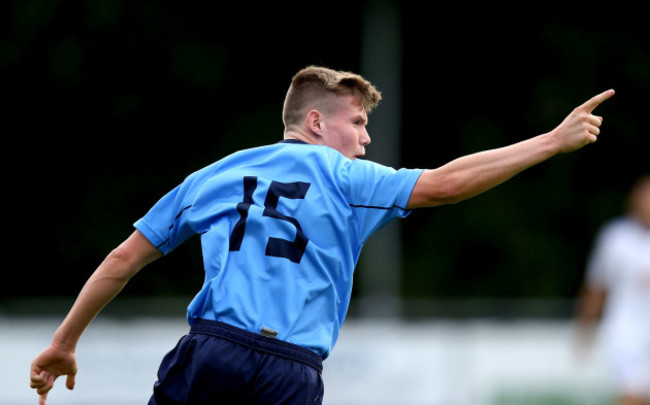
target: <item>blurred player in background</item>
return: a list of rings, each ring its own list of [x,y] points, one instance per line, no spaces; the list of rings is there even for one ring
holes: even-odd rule
[[[366,130],[368,115],[382,97],[373,85],[357,74],[310,66],[298,72],[293,78],[284,102],[283,117],[285,128],[282,142],[236,152],[194,173],[166,195],[135,223],[136,230],[100,264],[83,288],[68,315],[54,334],[51,344],[32,361],[30,383],[40,396],[41,405],[58,376],[67,375],[66,387],[73,388],[77,371],[75,348],[85,328],[141,268],[171,251],[193,235],[200,235],[205,274],[204,285],[186,310],[190,331],[162,361],[149,405],[178,404],[321,404],[323,399],[322,362],[333,348],[346,315],[352,288],[352,274],[364,242],[388,221],[407,216],[411,209],[458,202],[497,186],[518,173],[557,154],[576,150],[598,139],[602,118],[591,114],[596,107],[614,94],[613,89],[600,94],[573,110],[555,130],[508,146],[465,156],[433,170],[389,168],[363,159],[370,137]],[[435,135],[435,125],[423,116],[425,137]]]
[[[584,285],[581,294],[578,314],[581,350],[588,350],[592,345],[599,320],[606,350],[610,358],[620,405],[650,405],[650,174],[645,174],[634,183],[627,202],[627,212],[622,216],[611,220],[601,228],[588,261]]]

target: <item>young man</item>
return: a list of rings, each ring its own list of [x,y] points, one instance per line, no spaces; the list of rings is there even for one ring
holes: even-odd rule
[[[578,313],[581,350],[590,349],[596,322],[602,317],[602,338],[610,362],[618,405],[650,405],[650,182],[650,174],[645,174],[636,181],[630,190],[626,213],[605,223],[596,237],[593,249],[589,258]]]
[[[283,104],[284,140],[275,144],[240,151],[194,173],[152,207],[146,215],[135,223],[135,232],[107,256],[87,282],[47,348],[32,361],[31,387],[37,390],[42,405],[57,376],[67,375],[67,387],[73,389],[76,371],[75,348],[83,331],[100,311],[140,269],[175,248],[192,235],[200,234],[205,268],[205,283],[188,308],[187,317],[192,329],[162,361],[149,405],[234,403],[241,404],[314,404],[323,402],[322,362],[333,348],[348,307],[352,284],[352,274],[364,242],[391,219],[408,215],[410,209],[458,202],[490,189],[523,170],[562,152],[572,151],[596,140],[602,120],[590,112],[614,93],[610,89],[577,108],[553,131],[506,147],[465,156],[434,170],[405,169],[395,170],[363,159],[370,137],[366,130],[369,114],[382,97],[373,85],[359,75],[311,65],[295,74]]]

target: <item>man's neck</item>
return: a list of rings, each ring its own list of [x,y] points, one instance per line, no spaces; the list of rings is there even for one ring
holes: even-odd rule
[[[300,133],[302,132],[292,131],[285,131],[283,139],[293,139],[301,141],[310,144],[317,144],[313,138],[306,134]]]

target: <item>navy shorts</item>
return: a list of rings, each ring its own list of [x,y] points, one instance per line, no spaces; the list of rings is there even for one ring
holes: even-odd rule
[[[204,405],[231,404],[246,405],[322,405],[324,387],[322,379],[322,359],[312,351],[287,342],[246,331],[220,322],[205,320],[197,320],[192,327],[189,334],[181,338],[176,346],[163,358],[158,373],[158,380],[154,385],[154,391],[148,405]]]

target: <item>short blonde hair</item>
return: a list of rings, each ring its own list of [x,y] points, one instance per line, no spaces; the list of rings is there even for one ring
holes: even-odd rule
[[[302,69],[294,75],[285,99],[283,111],[283,120],[285,127],[299,125],[308,110],[315,108],[327,108],[332,97],[353,96],[359,101],[368,114],[379,104],[382,97],[380,92],[367,80],[360,75],[351,72],[334,70],[329,68],[313,65]]]

